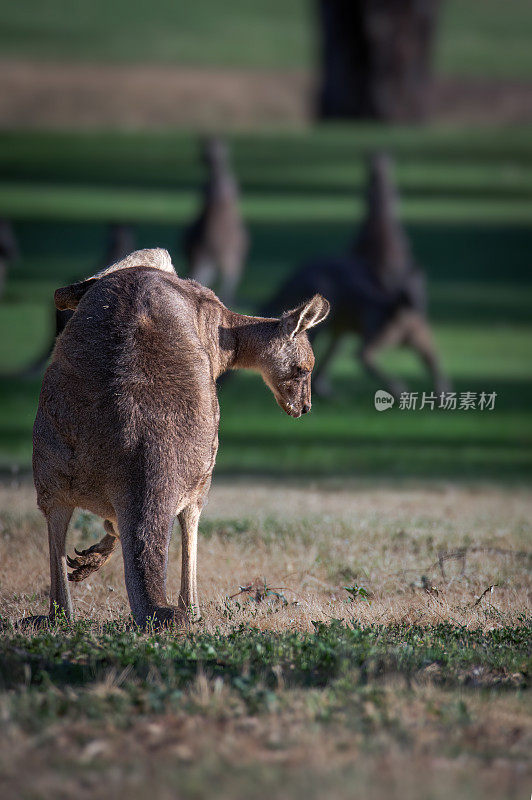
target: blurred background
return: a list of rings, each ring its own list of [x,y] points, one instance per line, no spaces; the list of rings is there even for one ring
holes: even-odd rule
[[[30,470],[32,427],[46,353],[55,329],[53,289],[105,267],[123,248],[168,247],[180,276],[207,265],[194,263],[190,248],[191,224],[205,219],[220,195],[248,238],[231,288],[233,307],[248,314],[265,307],[296,271],[315,263],[333,284],[339,269],[330,260],[340,258],[344,277],[360,261],[360,231],[372,204],[368,183],[368,155],[376,151],[388,153],[398,200],[394,227],[424,271],[428,288],[428,318],[442,366],[456,392],[497,392],[494,410],[375,411],[374,390],[387,387],[360,364],[360,335],[347,329],[328,371],[327,390],[314,400],[312,415],[296,422],[283,415],[257,376],[240,374],[219,388],[222,416],[217,474],[320,477],[343,476],[402,479],[426,477],[527,482],[531,475],[532,253],[532,8],[527,0],[429,0],[425,2],[276,0],[171,2],[26,0],[22,5],[0,0],[0,262],[3,278],[0,311],[0,469],[6,473]],[[414,352],[395,347],[378,354],[379,366],[417,392],[430,391],[434,385]],[[202,154],[202,137],[214,134],[226,143],[226,157],[220,168]],[[315,338],[318,363],[335,332],[329,328]],[[208,275],[218,289],[223,277]]]

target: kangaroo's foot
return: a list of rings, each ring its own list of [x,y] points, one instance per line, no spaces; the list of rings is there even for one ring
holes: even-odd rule
[[[445,393],[444,394],[449,393],[453,391],[453,387],[451,382],[446,376],[442,375],[437,377],[435,381],[435,390],[437,394]]]
[[[152,614],[148,616],[145,622],[141,627],[152,626],[157,629],[166,628],[173,628],[180,631],[184,631],[189,629],[192,620],[192,616],[186,610],[171,606],[165,607],[158,607]]]
[[[69,568],[74,570],[68,574],[69,581],[78,582],[85,580],[88,576],[102,567],[110,558],[117,544],[117,537],[113,535],[107,534],[101,541],[89,548],[81,551],[75,549],[76,557],[74,558],[67,556],[67,563]]]
[[[197,601],[191,601],[186,606],[180,599],[179,603],[178,608],[179,613],[187,619],[189,624],[194,623],[201,621],[202,617],[201,611]]]
[[[32,615],[13,622],[15,629],[23,631],[42,629],[52,626],[64,620],[66,621],[68,618],[63,610],[59,608],[47,615]]]
[[[54,618],[47,615],[33,615],[15,621],[13,624],[16,630],[23,631],[41,629],[54,624]]]

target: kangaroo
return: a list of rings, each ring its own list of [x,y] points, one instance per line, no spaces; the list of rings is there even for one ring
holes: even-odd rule
[[[0,218],[0,297],[2,297],[4,290],[7,277],[8,269],[12,261],[16,260],[19,255],[19,249],[13,228],[11,222],[6,219]]]
[[[218,279],[220,299],[227,305],[233,304],[237,287],[239,283],[248,249],[248,237],[239,209],[239,197],[238,186],[230,164],[227,145],[220,138],[209,138],[203,147],[203,159],[208,171],[208,179],[203,191],[203,198],[201,210],[198,216],[186,230],[183,241],[185,257],[189,267],[189,276],[205,286],[213,286]]]
[[[88,280],[55,291],[56,306],[75,312],[57,341],[51,363],[44,376],[33,433],[33,471],[38,503],[48,522],[51,583],[49,620],[60,610],[69,617],[73,612],[67,579],[82,580],[105,563],[121,540],[127,592],[134,620],[143,627],[150,618],[158,625],[182,623],[199,615],[196,575],[198,521],[211,481],[218,445],[219,409],[215,379],[226,370],[245,368],[259,371],[281,409],[295,419],[311,410],[310,376],[315,361],[306,331],[326,319],[330,303],[318,295],[277,319],[245,316],[227,309],[210,289],[178,277],[165,250],[142,250]],[[86,509],[104,518],[106,534],[100,543],[67,560],[65,535],[75,507]],[[181,587],[177,607],[167,605],[166,580],[169,539],[175,515],[179,519],[182,537]]]
[[[107,267],[118,262],[130,253],[134,245],[134,232],[129,224],[111,224],[109,228],[106,251],[103,262]],[[53,333],[44,351],[35,361],[18,373],[18,377],[32,378],[42,373],[48,362],[53,351],[56,339],[64,329],[67,323],[73,315],[73,311],[69,309],[62,310],[54,308],[55,321]]]
[[[427,304],[425,279],[422,271],[414,262],[406,234],[398,218],[397,195],[393,181],[391,160],[386,154],[376,154],[370,161],[366,216],[349,254],[343,256],[318,258],[302,266],[282,287],[275,297],[262,311],[267,314],[269,307],[294,305],[305,294],[320,292],[330,299],[332,310],[327,326],[330,332],[329,345],[315,370],[314,387],[317,394],[331,394],[326,373],[344,335],[354,332],[362,338],[358,357],[366,371],[397,398],[406,388],[402,382],[383,371],[376,363],[376,357],[383,348],[402,345],[412,348],[420,357],[428,369],[438,392],[449,390],[449,382],[442,370],[432,337],[426,313]]]

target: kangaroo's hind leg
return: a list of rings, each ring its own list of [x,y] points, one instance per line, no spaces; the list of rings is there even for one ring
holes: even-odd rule
[[[435,390],[438,394],[451,391],[451,382],[443,371],[429,325],[426,319],[419,314],[412,313],[409,318],[409,322],[407,338],[407,343],[419,356],[432,377],[434,384]]]
[[[182,534],[182,561],[181,584],[179,603],[180,607],[194,619],[200,618],[197,588],[197,551],[198,525],[201,512],[201,503],[194,502],[181,511],[178,517]]]
[[[167,605],[166,585],[168,550],[172,526],[175,516],[176,502],[159,502],[154,497],[140,503],[133,497],[128,504],[122,502],[115,505],[116,510],[124,563],[125,582],[132,614],[137,624],[143,628],[150,621],[158,625],[182,624],[187,620],[183,610]]]
[[[400,380],[390,375],[376,363],[376,357],[382,350],[400,345],[405,341],[406,333],[405,316],[400,312],[392,318],[376,333],[369,337],[364,337],[359,353],[359,358],[367,373],[380,383],[381,387],[385,387],[397,399],[406,389],[406,385]]]
[[[50,592],[50,619],[54,619],[57,614],[63,612],[69,619],[72,615],[72,606],[68,584],[66,554],[66,537],[69,523],[73,512],[73,508],[55,507],[45,512],[48,528],[51,585]]]
[[[110,558],[116,548],[119,539],[118,534],[110,521],[106,520],[104,524],[106,535],[96,544],[82,551],[75,550],[76,556],[74,558],[67,556],[67,565],[73,571],[69,573],[68,578],[70,581],[79,582],[86,579],[89,575],[101,568]]]
[[[53,623],[60,614],[64,613],[67,618],[71,618],[73,612],[67,578],[66,559],[66,537],[69,523],[74,509],[58,506],[44,511],[48,528],[50,568],[50,610],[49,615],[36,615],[23,618],[15,623],[17,627],[24,629],[41,627]]]

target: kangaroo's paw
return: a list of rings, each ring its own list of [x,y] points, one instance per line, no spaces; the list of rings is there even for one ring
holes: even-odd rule
[[[81,554],[75,558],[67,557],[67,566],[73,570],[68,575],[69,581],[78,582],[84,580],[92,573],[99,569],[109,560],[109,556],[106,557],[99,553],[87,554],[89,555]]]
[[[89,548],[81,551],[75,549],[76,557],[74,558],[67,556],[67,563],[69,568],[73,570],[68,576],[69,581],[78,582],[86,579],[89,575],[102,567],[110,558],[116,546],[117,540],[115,536],[106,535],[101,541]]]

